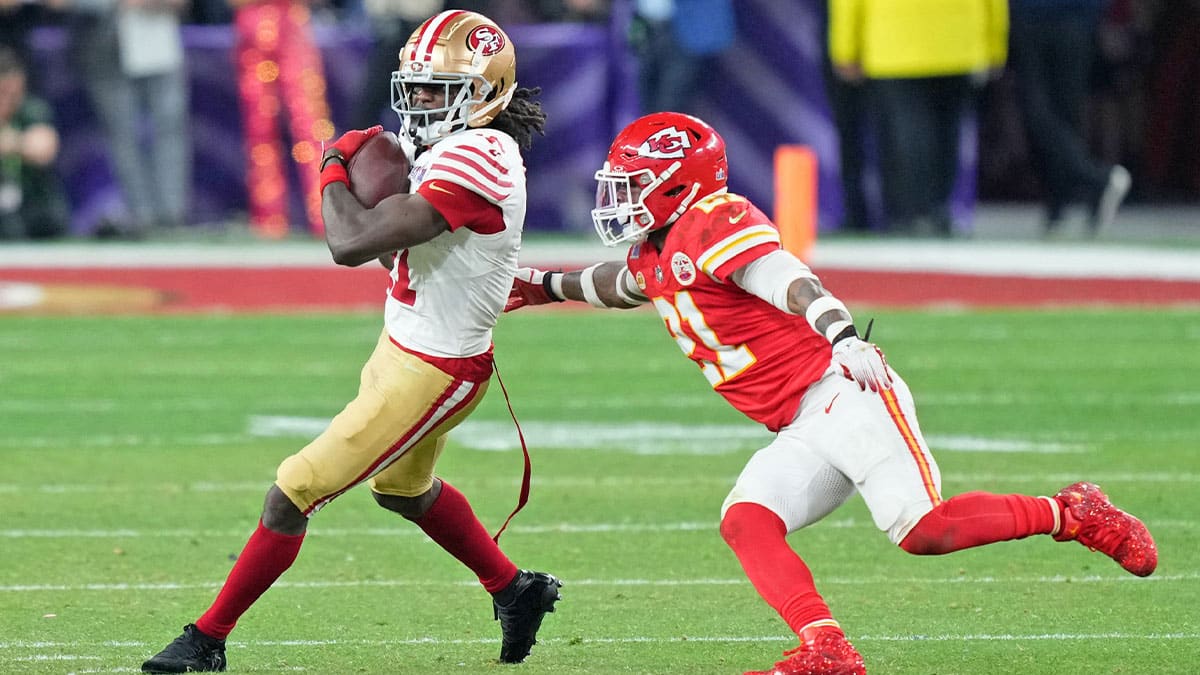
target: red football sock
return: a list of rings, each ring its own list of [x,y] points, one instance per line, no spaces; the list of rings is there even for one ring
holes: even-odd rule
[[[741,502],[729,507],[721,523],[720,530],[723,538],[733,551],[755,589],[771,607],[775,609],[797,635],[806,627],[817,622],[828,622],[827,626],[840,632],[826,603],[816,590],[813,577],[808,567],[786,542],[786,526],[778,516],[767,508],[753,503]]]
[[[1023,538],[1035,534],[1050,534],[1055,530],[1059,517],[1058,506],[1047,498],[1022,495],[1003,495],[981,492],[972,492],[958,495],[939,504],[922,518],[899,545],[909,553],[925,555],[943,554],[989,543]]]
[[[206,635],[223,640],[233,629],[238,619],[295,561],[305,535],[286,535],[267,529],[260,520],[257,528],[246,544],[213,604],[196,622],[197,628]]]
[[[431,539],[474,572],[488,593],[495,593],[506,587],[517,575],[518,569],[501,550],[475,515],[464,495],[443,480],[441,492],[433,504],[421,518],[414,521]]]

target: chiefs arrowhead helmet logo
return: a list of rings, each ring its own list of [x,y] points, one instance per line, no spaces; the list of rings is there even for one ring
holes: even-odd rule
[[[674,126],[670,126],[656,132],[645,140],[638,149],[638,155],[647,157],[664,159],[681,158],[685,157],[685,150],[691,148],[691,140],[687,134]]]

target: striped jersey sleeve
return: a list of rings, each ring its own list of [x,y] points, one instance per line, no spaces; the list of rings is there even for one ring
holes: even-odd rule
[[[479,131],[455,134],[433,146],[433,156],[422,181],[444,180],[461,186],[497,204],[510,197],[515,189],[514,172],[523,171],[523,163],[514,143],[509,139],[493,132]]]
[[[716,209],[706,215],[708,226],[702,229],[707,235],[700,245],[700,253],[696,261],[698,267],[709,276],[724,283],[733,272],[755,259],[780,248],[781,242],[779,231],[762,212],[747,202],[743,202]]]

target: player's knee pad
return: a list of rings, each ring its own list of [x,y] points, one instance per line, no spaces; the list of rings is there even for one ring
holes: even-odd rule
[[[314,494],[319,493],[321,486],[317,484],[318,478],[310,461],[301,454],[297,453],[286,458],[279,466],[276,473],[276,484],[284,494],[288,496],[298,508],[305,510],[311,505]]]
[[[785,466],[773,471],[771,464],[761,463],[756,466],[748,465],[725,500],[721,512],[723,519],[732,505],[745,502],[759,505],[776,514],[784,523],[789,534],[822,519],[847,500],[855,491],[854,485],[834,467],[827,465],[817,465],[798,468]]]

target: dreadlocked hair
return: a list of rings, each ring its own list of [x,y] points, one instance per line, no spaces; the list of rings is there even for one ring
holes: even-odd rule
[[[532,99],[541,93],[541,87],[532,88],[516,88],[507,107],[490,122],[486,127],[509,134],[522,149],[530,149],[534,132],[544,136],[546,116],[539,101]]]

